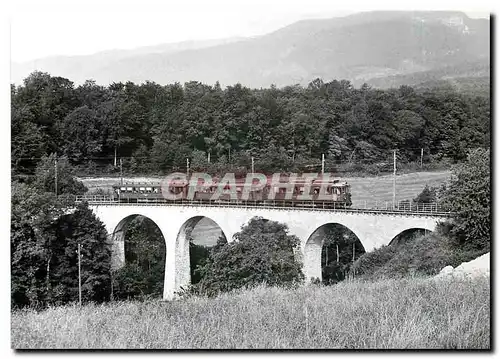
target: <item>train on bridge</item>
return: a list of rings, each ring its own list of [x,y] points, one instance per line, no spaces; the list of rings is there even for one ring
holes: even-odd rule
[[[253,205],[265,205],[271,203],[275,204],[279,203],[287,207],[315,207],[319,203],[325,208],[349,208],[352,204],[349,184],[339,178],[330,178],[326,179],[318,178],[311,180],[301,177],[295,179],[288,190],[282,185],[288,183],[288,177],[282,177],[279,182],[273,182],[272,176],[266,176],[267,182],[261,189],[252,183],[247,183],[244,178],[237,179],[233,185],[227,182],[215,200],[213,199],[221,180],[215,179],[208,183],[201,183],[189,189],[189,180],[172,180],[167,186],[160,183],[129,183],[117,184],[113,186],[113,200],[122,203],[153,203],[184,200],[192,200],[203,203],[212,203],[237,202],[243,204],[247,203]],[[304,199],[304,191],[309,191],[309,197]],[[176,199],[169,199],[174,195]],[[188,195],[188,191],[195,191],[193,192]],[[234,189],[237,197],[235,200]],[[163,191],[169,191],[168,195]]]

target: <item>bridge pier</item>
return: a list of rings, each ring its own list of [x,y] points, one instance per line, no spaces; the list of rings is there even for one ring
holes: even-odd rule
[[[163,299],[166,300],[171,300],[175,298],[175,293],[181,290],[181,288],[187,288],[190,283],[190,272],[189,249],[189,241],[185,241],[185,235],[179,229],[171,228],[160,228],[165,240],[166,250]],[[178,241],[180,236],[182,240]]]
[[[322,272],[321,259],[324,234],[324,227],[320,227],[307,239],[304,248],[304,253],[303,270],[305,277],[306,284],[310,283],[312,279],[318,278],[321,282],[322,278]]]
[[[114,271],[118,270],[124,266],[125,264],[125,249],[123,237],[121,240],[114,239],[112,234],[111,236],[112,238],[112,248],[111,269]]]

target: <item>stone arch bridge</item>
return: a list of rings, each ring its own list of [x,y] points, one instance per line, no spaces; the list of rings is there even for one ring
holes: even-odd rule
[[[228,242],[232,241],[234,235],[255,216],[287,224],[290,234],[296,235],[301,241],[301,250],[306,278],[321,278],[321,252],[322,246],[321,227],[327,224],[339,224],[345,226],[356,235],[367,252],[389,243],[399,234],[410,229],[434,230],[438,222],[443,220],[443,214],[433,213],[413,213],[392,211],[358,210],[337,210],[265,207],[232,207],[217,205],[190,204],[186,205],[170,205],[99,203],[90,202],[89,206],[105,226],[109,234],[113,239],[113,267],[118,268],[123,265],[125,260],[124,243],[124,226],[133,218],[138,215],[151,219],[159,228],[165,240],[166,254],[163,298],[167,300],[173,299],[177,291],[182,287],[186,287],[190,282],[189,242],[187,229],[192,228],[204,217],[211,219],[218,225]]]

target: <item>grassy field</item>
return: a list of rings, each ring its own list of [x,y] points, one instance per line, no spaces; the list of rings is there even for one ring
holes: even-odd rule
[[[68,306],[49,309],[38,313],[28,310],[13,312],[11,320],[12,347],[17,349],[50,348],[157,348],[269,348],[339,348],[356,349],[419,348],[490,349],[490,291],[488,278],[487,279],[440,281],[421,279],[387,280],[372,282],[345,282],[329,287],[307,286],[292,290],[262,287],[223,295],[212,299],[195,297],[171,302],[154,301],[146,302],[118,302],[101,305]]]
[[[351,186],[352,197],[353,205],[357,207],[364,207],[366,202],[368,206],[374,205],[377,201],[379,205],[386,201],[392,203],[393,183],[393,178],[391,174],[387,176],[367,177],[343,177]],[[425,185],[434,186],[438,186],[450,178],[450,171],[441,171],[439,172],[418,172],[407,174],[398,175],[396,180],[397,200],[413,199],[422,191]],[[215,244],[221,232],[217,224],[207,218],[203,218],[196,226],[192,233],[194,239],[194,243],[211,246]],[[94,190],[101,187],[105,190],[111,190],[111,186],[119,181],[117,178],[83,178],[82,180],[89,190]],[[162,178],[144,177],[138,177],[134,178],[124,178],[124,182],[160,182]]]

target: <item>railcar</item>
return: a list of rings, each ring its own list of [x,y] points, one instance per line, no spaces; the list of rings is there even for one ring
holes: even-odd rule
[[[281,176],[279,181],[275,182],[271,176],[267,176],[267,183],[261,188],[257,188],[253,185],[245,182],[245,178],[238,178],[234,184],[226,183],[223,187],[222,193],[218,193],[214,199],[220,184],[220,179],[216,178],[206,184],[202,182],[193,188],[189,189],[189,182],[185,180],[174,180],[170,182],[168,188],[162,187],[161,183],[126,183],[113,186],[114,200],[119,202],[140,203],[191,200],[204,203],[212,203],[216,202],[227,203],[236,203],[244,205],[272,205],[312,207],[339,208],[351,206],[350,184],[338,178],[324,180],[320,178],[315,179],[310,183],[304,178],[296,178],[291,185],[289,182],[290,178],[286,176]],[[168,190],[170,195],[175,195],[175,199],[162,192]],[[304,195],[309,187],[309,196],[305,200]],[[231,188],[232,184],[236,189]],[[195,191],[189,194],[188,191]]]

